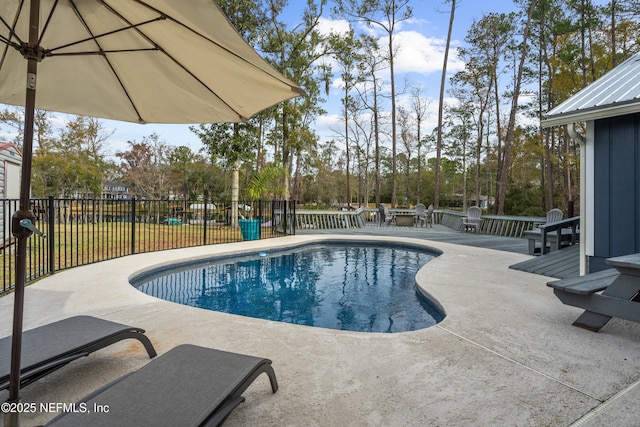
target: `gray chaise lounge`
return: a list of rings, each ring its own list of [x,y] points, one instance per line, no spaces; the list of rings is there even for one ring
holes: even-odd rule
[[[76,316],[35,328],[24,332],[22,340],[21,367],[20,384],[24,387],[75,360],[119,341],[130,338],[139,340],[144,346],[150,358],[156,357],[156,351],[142,329],[89,316]],[[0,358],[0,390],[9,389],[11,343],[11,336],[0,339],[0,354],[7,356]]]
[[[242,394],[262,372],[268,375],[273,393],[277,391],[278,386],[270,360],[191,345],[180,345],[157,358],[140,369],[118,379],[87,396],[75,405],[79,408],[89,408],[86,412],[70,412],[59,415],[46,425],[55,426],[114,426],[127,425],[140,427],[147,426],[216,426],[222,424],[233,410],[245,400]],[[100,408],[108,408],[108,412],[102,412]]]

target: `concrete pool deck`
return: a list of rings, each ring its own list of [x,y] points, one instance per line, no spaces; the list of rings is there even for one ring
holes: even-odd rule
[[[247,399],[230,416],[225,426],[487,426],[636,426],[640,424],[640,325],[613,319],[597,334],[570,325],[582,310],[562,305],[546,285],[549,278],[509,269],[509,265],[531,258],[527,255],[421,239],[386,236],[348,236],[352,239],[402,240],[443,250],[443,254],[421,269],[417,277],[419,284],[442,304],[448,314],[442,323],[428,329],[394,334],[345,332],[253,319],[178,305],[142,294],[128,284],[128,277],[142,269],[187,258],[204,257],[222,253],[252,251],[331,238],[346,239],[344,235],[301,235],[282,238],[141,254],[71,269],[41,280],[27,288],[25,303],[25,330],[76,314],[86,314],[143,327],[160,355],[179,344],[189,343],[270,358],[281,386],[278,392],[272,395],[266,375],[257,379],[244,395]],[[150,361],[139,342],[129,339],[74,362],[22,390],[22,403],[71,403],[104,384]],[[0,297],[0,336],[11,335],[13,296]],[[20,426],[35,426],[50,420],[55,413],[22,414]],[[7,390],[0,393],[2,402],[9,396]]]

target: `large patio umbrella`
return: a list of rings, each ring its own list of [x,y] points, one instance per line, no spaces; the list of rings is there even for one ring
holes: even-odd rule
[[[26,240],[33,232],[28,227],[35,218],[30,209],[30,182],[32,155],[34,108],[139,123],[198,123],[239,122],[270,106],[303,93],[301,89],[281,75],[257,54],[238,34],[213,0],[1,0],[0,5],[0,103],[25,106],[25,119],[20,207],[12,219],[12,233],[17,239],[15,299],[9,401],[19,400],[19,376],[26,265]]]

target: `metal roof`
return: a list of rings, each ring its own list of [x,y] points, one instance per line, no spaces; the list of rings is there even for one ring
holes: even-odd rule
[[[640,53],[633,56],[562,103],[557,106],[547,113],[541,124],[543,128],[599,119],[640,112]]]

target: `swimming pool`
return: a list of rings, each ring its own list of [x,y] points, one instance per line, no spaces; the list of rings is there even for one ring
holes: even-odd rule
[[[418,270],[438,254],[423,247],[375,242],[325,242],[321,244],[309,244],[287,250],[255,253],[238,256],[225,256],[144,273],[131,279],[131,283],[141,291],[153,296],[186,305],[240,315],[303,325],[342,330],[369,332],[401,332],[426,328],[435,325],[445,317],[437,302],[431,300],[416,288],[415,276]]]

